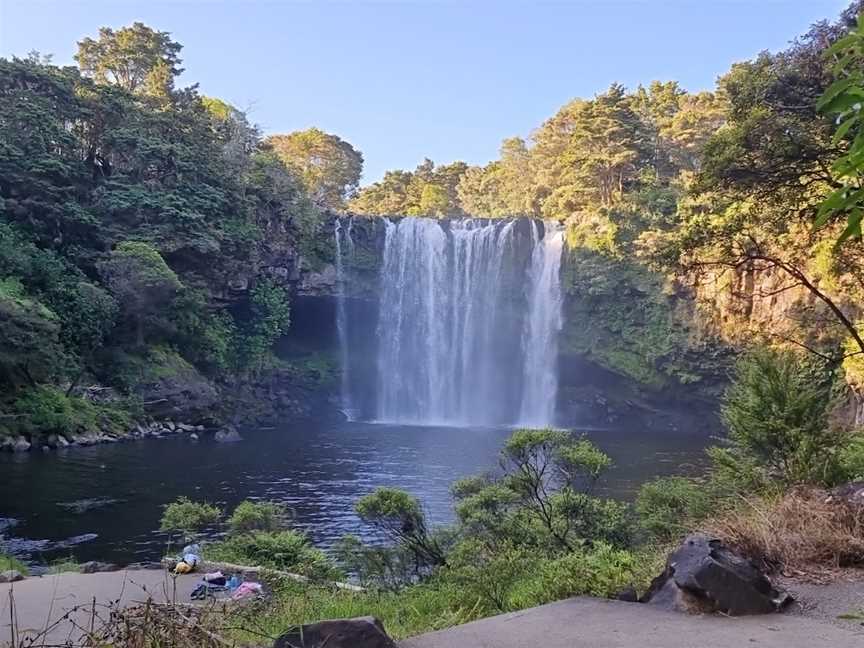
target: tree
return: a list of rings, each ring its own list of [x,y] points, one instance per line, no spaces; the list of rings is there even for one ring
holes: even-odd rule
[[[157,31],[140,22],[135,22],[130,26],[115,30],[106,27],[100,28],[98,39],[85,38],[78,43],[78,53],[74,56],[82,72],[99,83],[113,83],[130,92],[158,96],[168,95],[173,89],[173,81],[183,70],[179,68],[182,45],[170,39],[170,33]]]
[[[861,224],[864,215],[864,109],[864,38],[864,11],[858,15],[856,25],[849,33],[838,40],[826,51],[825,55],[835,60],[832,70],[837,80],[827,88],[817,104],[818,109],[822,112],[836,117],[838,125],[831,144],[838,145],[842,142],[846,147],[832,164],[831,169],[839,185],[824,200],[818,210],[816,222],[817,226],[825,225],[828,221],[842,215],[846,215],[847,225],[838,239],[838,244],[851,237],[861,240],[862,233]]]
[[[832,141],[833,123],[817,111],[817,102],[832,82],[833,73],[825,56],[826,49],[845,34],[856,17],[848,12],[835,24],[820,23],[785,51],[775,54],[763,53],[754,60],[737,64],[719,82],[719,92],[726,107],[725,124],[706,142],[699,171],[679,205],[677,226],[657,237],[650,246],[660,263],[671,261],[698,286],[732,286],[733,296],[749,303],[786,293],[788,325],[761,328],[755,335],[767,335],[833,359],[864,354],[864,337],[857,316],[864,271],[862,250],[854,247],[832,252],[826,244],[840,235],[834,222],[821,231],[811,226],[824,200],[839,185],[831,166],[841,149]],[[750,290],[737,291],[736,285],[751,286]]]
[[[612,206],[621,199],[624,193],[636,180],[640,166],[647,156],[646,137],[642,124],[622,86],[613,84],[609,90],[590,101],[576,100],[562,108],[557,115],[544,124],[535,137],[538,160],[538,181],[541,186],[543,215],[548,218],[564,217],[581,210]]]
[[[428,184],[423,187],[417,211],[418,215],[442,217],[448,215],[447,212],[449,202],[446,189],[438,185]]]
[[[403,171],[387,171],[383,180],[362,189],[349,205],[350,209],[358,213],[373,215],[383,215],[392,214],[437,217],[458,217],[466,214],[461,206],[458,190],[459,183],[468,169],[467,163],[459,161],[446,165],[436,166],[432,160],[426,158],[413,172]]]
[[[144,343],[144,322],[157,320],[182,286],[175,272],[170,269],[158,251],[145,242],[127,241],[118,245],[101,268],[107,284],[127,316],[134,322],[137,344],[140,348]]]
[[[316,128],[266,138],[266,142],[289,169],[296,173],[315,203],[321,207],[339,210],[344,208],[347,200],[353,196],[357,189],[362,171],[363,159],[362,154],[336,135],[326,133]]]

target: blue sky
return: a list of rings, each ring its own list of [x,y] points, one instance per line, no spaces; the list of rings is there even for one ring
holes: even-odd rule
[[[361,2],[339,3],[248,0],[244,1],[0,0],[0,56],[23,55],[31,49],[54,54],[55,63],[72,63],[77,41],[104,26],[119,27],[138,20],[169,33],[182,44],[185,71],[180,84],[198,82],[204,94],[220,97],[245,110],[268,134],[316,126],[345,138],[362,151],[366,160],[364,182],[378,181],[387,168],[413,168],[425,155],[440,163],[461,159],[476,165],[495,158],[502,138],[527,134],[571,98],[592,96],[616,80],[630,87],[656,79],[676,79],[688,90],[708,89],[733,62],[753,57],[762,49],[779,50],[818,19],[835,18],[848,3],[844,0],[641,0],[587,0],[553,3],[521,2]]]

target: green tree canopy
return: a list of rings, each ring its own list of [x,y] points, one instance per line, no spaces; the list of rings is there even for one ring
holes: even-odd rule
[[[363,160],[362,154],[336,135],[326,133],[316,128],[283,135],[274,135],[267,138],[266,142],[287,167],[298,175],[309,194],[318,206],[339,210],[344,208],[347,200],[353,196],[357,189],[362,171]]]
[[[130,92],[159,96],[167,95],[173,88],[174,79],[183,71],[179,66],[181,62],[179,54],[183,46],[170,39],[170,33],[154,30],[142,23],[136,22],[130,26],[115,30],[106,27],[100,28],[98,39],[86,38],[78,43],[78,53],[74,56],[83,74],[91,77],[98,83],[113,83]]]

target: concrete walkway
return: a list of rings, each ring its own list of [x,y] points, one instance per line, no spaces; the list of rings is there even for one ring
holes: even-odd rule
[[[88,627],[93,609],[100,618],[107,618],[109,611],[105,605],[115,601],[123,607],[150,599],[162,603],[172,601],[189,602],[191,592],[200,580],[200,573],[177,577],[176,582],[165,570],[136,570],[89,574],[68,573],[27,578],[14,584],[0,584],[0,646],[7,646],[12,640],[11,616],[13,603],[17,639],[19,644],[23,638],[40,633],[70,611],[70,620],[57,625],[44,637],[47,644],[58,644],[81,635],[77,627]],[[97,604],[93,607],[94,597]]]
[[[400,642],[400,648],[750,648],[864,648],[864,627],[850,622],[848,630],[818,619],[783,614],[741,618],[709,616],[697,617],[665,612],[647,605],[580,597],[518,612],[492,617],[449,629],[423,635]]]

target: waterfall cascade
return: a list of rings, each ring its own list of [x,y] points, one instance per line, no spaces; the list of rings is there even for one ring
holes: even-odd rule
[[[348,322],[346,306],[346,290],[342,241],[342,225],[340,220],[336,218],[334,235],[335,241],[336,293],[336,324],[340,354],[341,376],[340,392],[341,406],[346,418],[350,421],[355,419],[353,400],[351,396],[350,353],[350,342],[348,334]],[[350,218],[344,234],[348,258],[353,257],[354,248],[352,237],[353,220]]]
[[[526,220],[467,220],[441,221],[425,218],[405,218],[386,222],[377,331],[377,375],[375,419],[384,422],[470,426],[524,423],[536,426],[553,425],[557,392],[557,347],[561,321],[561,291],[558,279],[564,235],[555,225]]]
[[[557,392],[557,339],[562,326],[562,294],[559,276],[563,245],[563,231],[549,227],[541,241],[537,222],[532,222],[532,253],[528,277],[528,305],[522,345],[524,376],[519,424],[529,427],[549,426],[554,420],[555,408],[554,396]]]

